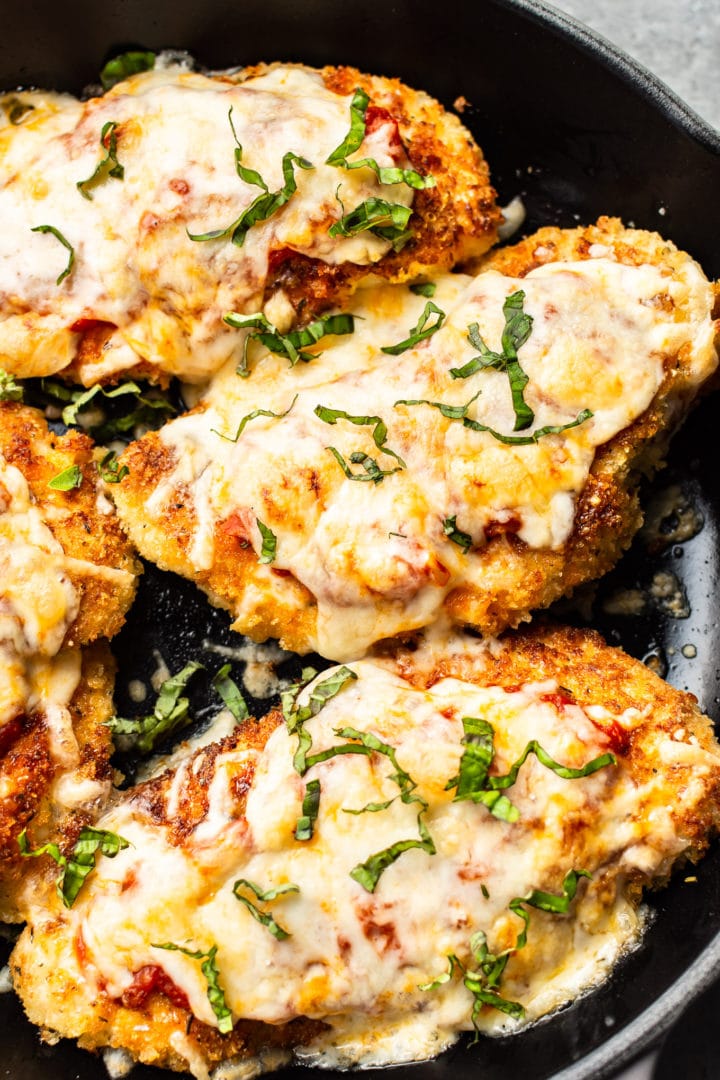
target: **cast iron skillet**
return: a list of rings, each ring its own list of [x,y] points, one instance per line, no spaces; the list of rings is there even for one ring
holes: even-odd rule
[[[365,0],[204,0],[128,0],[113,4],[24,0],[4,22],[0,45],[0,86],[35,85],[78,91],[93,80],[107,56],[128,45],[187,48],[203,65],[218,67],[276,59],[352,64],[427,89],[449,106],[462,94],[472,105],[462,115],[486,151],[502,202],[522,193],[529,211],[526,232],[546,223],[572,225],[611,212],[640,227],[658,229],[700,260],[709,276],[720,277],[720,137],[642,69],[566,17],[532,0],[400,0],[382,5]],[[720,851],[716,848],[697,870],[697,882],[685,882],[682,872],[652,903],[654,921],[641,948],[624,960],[608,984],[517,1037],[457,1047],[433,1062],[399,1069],[408,1080],[507,1080],[521,1076],[533,1080],[603,1080],[655,1038],[710,981],[720,959]],[[688,618],[675,620],[653,607],[642,617],[607,617],[597,601],[591,622],[637,657],[664,650],[670,681],[695,693],[711,716],[720,716],[720,633],[714,603],[720,569],[716,533],[720,503],[720,473],[714,466],[714,401],[702,405],[673,446],[669,466],[656,488],[675,481],[705,519],[704,528],[695,538],[650,554],[641,539],[600,591],[602,597],[623,584],[646,586],[658,568],[678,574],[692,611]],[[115,644],[121,667],[117,701],[121,714],[131,710],[122,675],[150,674],[152,647],[160,648],[172,671],[203,652],[203,639],[237,644],[224,615],[211,609],[191,585],[149,570],[127,628]],[[13,997],[0,998],[4,1076],[19,1080],[100,1080],[104,1066],[70,1044],[42,1048]],[[160,1073],[139,1067],[135,1080],[159,1080]],[[686,658],[680,650],[694,645],[696,658]]]

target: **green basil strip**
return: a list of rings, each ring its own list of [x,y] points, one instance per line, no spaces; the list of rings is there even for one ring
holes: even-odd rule
[[[383,470],[374,458],[361,452],[353,452],[350,456],[350,463],[359,464],[365,470],[365,474],[353,472],[343,455],[334,447],[328,445],[327,450],[332,453],[348,479],[355,481],[379,483],[383,481],[385,477],[401,471],[402,465],[388,470]]]
[[[528,445],[536,443],[542,438],[554,434],[560,434],[565,431],[579,426],[594,415],[590,409],[583,409],[574,420],[562,425],[552,425],[544,426],[528,436],[511,436],[500,433],[490,427],[466,418],[462,420],[464,427],[477,432],[486,432],[502,443],[510,445]]]
[[[405,840],[397,842],[385,849],[372,855],[364,862],[358,865],[350,872],[350,876],[370,893],[374,892],[384,871],[391,865],[406,851],[412,849],[420,849],[431,855],[436,854],[436,847],[430,838],[421,840]]]
[[[262,192],[228,227],[212,230],[202,234],[193,234],[188,231],[189,238],[194,241],[201,242],[229,237],[236,246],[242,247],[248,231],[256,224],[269,219],[278,210],[288,202],[297,189],[294,168],[309,170],[314,168],[313,164],[304,158],[288,151],[282,158],[282,167],[284,186],[276,192],[271,193],[264,182],[254,170],[248,170],[241,165],[242,149],[239,143],[235,149],[235,161],[237,173],[246,181],[262,188]],[[233,128],[233,133],[237,142],[237,137]],[[249,175],[255,179],[249,180]]]
[[[13,374],[9,373],[0,368],[0,401],[5,401],[22,402],[24,398],[24,389],[22,385],[16,382]]]
[[[213,678],[212,683],[213,687],[238,723],[248,719],[250,714],[243,695],[235,682],[230,676],[231,665],[229,663],[222,666]]]
[[[232,1013],[226,1002],[224,992],[219,982],[219,972],[215,962],[218,946],[214,945],[206,952],[200,950],[196,951],[171,943],[152,943],[151,947],[180,952],[194,960],[202,960],[201,971],[207,983],[207,995],[215,1016],[218,1022],[218,1028],[221,1033],[226,1034],[232,1031],[233,1026]]]
[[[271,352],[287,359],[293,368],[298,361],[309,362],[318,355],[301,351],[315,344],[326,336],[339,336],[354,333],[354,316],[347,314],[337,314],[319,318],[310,323],[304,328],[282,335],[267,319],[262,313],[245,317],[237,312],[228,312],[224,317],[224,323],[235,328],[251,328],[260,332],[248,335],[245,340],[242,358],[237,370],[238,374],[244,377],[249,376],[247,350],[250,341],[258,341]]]
[[[553,914],[567,914],[571,903],[575,897],[580,878],[592,879],[592,874],[585,870],[578,871],[571,869],[565,876],[562,888],[562,893],[559,895],[534,889],[523,897],[516,897],[511,900],[509,906],[510,910],[523,920],[524,926],[517,940],[516,948],[521,948],[525,945],[530,916],[524,909],[525,905]]]
[[[427,339],[442,327],[447,314],[432,301],[428,301],[417,323],[410,331],[408,338],[395,345],[381,348],[382,352],[392,355],[398,355],[413,347],[423,340]],[[429,324],[429,320],[434,313],[438,316],[435,322]]]
[[[356,87],[350,106],[351,121],[349,131],[342,143],[328,156],[325,163],[337,167],[341,167],[349,170],[365,167],[372,169],[381,184],[392,184],[403,183],[412,188],[420,190],[436,186],[435,178],[431,176],[424,176],[412,169],[404,169],[397,167],[380,167],[374,158],[366,158],[353,162],[347,160],[348,155],[357,151],[365,138],[366,130],[366,114],[370,98],[362,88]]]
[[[373,426],[372,437],[375,445],[382,453],[395,459],[403,469],[407,466],[404,460],[392,450],[386,447],[387,435],[387,428],[385,422],[378,416],[371,416],[353,415],[341,410],[336,410],[318,404],[314,410],[316,415],[324,422],[334,426],[339,418],[358,426]],[[353,454],[350,461],[354,461]]]
[[[533,318],[523,311],[525,294],[521,289],[506,298],[503,307],[505,325],[501,340],[503,353],[496,353],[489,349],[479,332],[479,327],[476,322],[469,327],[468,339],[472,345],[480,351],[480,356],[476,357],[460,368],[450,369],[452,378],[466,378],[483,368],[494,368],[508,375],[515,418],[514,431],[523,430],[533,424],[534,412],[524,400],[524,391],[529,379],[520,365],[517,354],[519,349],[528,339],[532,330]]]
[[[317,676],[318,672],[312,666],[302,669],[301,678],[290,686],[280,692],[281,704],[283,716],[291,731],[290,725],[296,714],[296,700],[300,690]]]
[[[114,484],[121,482],[129,473],[129,468],[125,465],[119,466],[117,459],[116,451],[110,450],[104,455],[100,461],[96,463],[96,467],[98,474],[105,483]]]
[[[519,813],[516,807],[500,792],[512,786],[516,781],[520,769],[531,753],[537,757],[541,764],[565,779],[577,779],[586,777],[607,766],[616,764],[616,757],[611,753],[600,755],[581,768],[575,769],[561,765],[549,756],[536,740],[529,742],[520,758],[514,763],[507,774],[500,776],[491,776],[489,772],[495,757],[494,738],[495,734],[493,726],[485,720],[475,717],[464,717],[462,721],[464,733],[462,741],[464,748],[459,767],[459,774],[447,783],[445,790],[457,789],[453,801],[469,800],[486,806],[494,816],[511,824],[519,819]]]
[[[411,238],[413,234],[407,227],[412,212],[411,208],[375,197],[371,197],[360,204],[349,213],[345,214],[329,228],[328,233],[331,237],[351,237],[368,230],[375,235],[390,242],[396,252],[401,250]]]
[[[124,166],[117,160],[117,137],[116,133],[117,121],[107,121],[101,129],[100,144],[106,151],[105,157],[99,162],[91,176],[84,180],[76,182],[76,186],[85,199],[93,200],[92,187],[99,183],[107,178],[114,178],[120,180],[124,179]]]
[[[236,146],[234,152],[235,166],[237,175],[241,180],[250,185],[259,187],[264,193],[268,193],[269,190],[267,185],[261,176],[256,170],[250,169],[242,164],[242,158],[243,148],[238,138],[232,117],[233,108],[231,105],[228,114],[228,120]]]
[[[428,298],[432,298],[435,294],[437,287],[436,282],[426,282],[422,283],[416,283],[409,286],[409,290],[414,294]]]
[[[110,89],[119,82],[135,74],[153,69],[155,64],[155,53],[151,51],[130,50],[117,56],[107,62],[100,73],[100,81],[105,91]]]
[[[282,705],[288,733],[298,735],[298,745],[294,758],[294,767],[301,776],[307,771],[306,756],[312,744],[311,735],[303,729],[305,722],[319,713],[328,701],[334,697],[347,685],[358,678],[357,673],[343,664],[323,680],[315,685],[309,695],[308,704],[298,708],[296,700],[297,694],[302,687],[292,688],[281,695]],[[305,669],[304,675],[313,669]]]
[[[318,817],[320,801],[320,780],[314,779],[307,783],[302,805],[302,815],[297,822],[295,832],[295,839],[299,841],[306,841],[311,839],[314,833],[314,825]]]
[[[446,518],[443,522],[443,530],[445,535],[454,543],[460,547],[465,555],[472,545],[472,537],[468,534],[457,528],[457,515]]]
[[[62,414],[62,421],[67,426],[76,425],[78,412],[88,407],[94,398],[99,394],[109,399],[114,399],[127,394],[139,395],[141,391],[139,386],[132,381],[123,383],[111,390],[107,390],[98,384],[83,392],[71,392],[72,402],[64,408]]]
[[[56,280],[56,285],[60,285],[65,278],[69,276],[73,268],[75,260],[75,252],[73,247],[62,234],[58,229],[51,225],[44,224],[31,228],[31,232],[48,233],[52,234],[66,249],[69,253],[68,261],[66,267],[60,274]]]
[[[465,405],[460,405],[456,406],[439,402],[435,402],[425,399],[401,399],[393,403],[395,407],[402,406],[411,406],[426,405],[436,409],[445,417],[452,420],[463,420],[467,415],[469,408],[480,395],[482,391],[478,391]]]
[[[260,902],[268,902],[282,895],[289,893],[299,893],[299,887],[293,884],[289,884],[265,891],[251,881],[244,879],[238,879],[233,885],[233,894],[240,902],[244,904],[254,919],[264,926],[278,940],[284,940],[291,936],[289,932],[279,925],[270,914],[261,910],[247,897],[243,895],[241,890],[251,891]]]
[[[114,858],[120,850],[129,847],[129,842],[120,836],[111,832],[84,826],[69,856],[65,856],[55,843],[48,843],[35,849],[30,849],[27,838],[27,829],[23,829],[18,838],[18,846],[23,857],[36,857],[46,854],[53,858],[62,870],[56,884],[58,894],[65,907],[71,908],[86,879],[95,867],[98,851],[107,857]]]
[[[196,662],[190,662],[180,672],[166,680],[161,686],[153,712],[150,716],[127,719],[113,717],[107,722],[114,735],[123,736],[123,742],[128,742],[131,748],[141,753],[147,753],[153,750],[160,740],[180,730],[189,724],[192,719],[189,714],[189,700],[183,693],[191,677],[205,666]]]
[[[259,563],[264,564],[270,564],[275,560],[277,548],[277,538],[270,528],[263,523],[259,518],[256,518],[256,523],[262,538],[262,543],[261,552],[258,558]]]
[[[73,465],[68,467],[50,480],[47,485],[50,489],[62,491],[68,491],[79,488],[82,484],[83,478],[81,467],[77,465]]]

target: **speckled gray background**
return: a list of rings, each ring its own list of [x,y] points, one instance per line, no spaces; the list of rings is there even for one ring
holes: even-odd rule
[[[583,22],[628,53],[654,73],[703,118],[720,130],[720,0],[556,0],[553,6]]]

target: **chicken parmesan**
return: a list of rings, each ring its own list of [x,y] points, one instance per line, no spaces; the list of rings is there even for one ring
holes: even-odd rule
[[[447,275],[413,286],[381,286],[357,292],[341,336],[283,334],[260,320],[237,319],[244,358],[220,371],[193,410],[133,444],[122,458],[129,472],[114,492],[121,519],[142,555],[195,581],[215,603],[232,611],[235,628],[257,640],[275,635],[286,648],[342,661],[358,657],[375,642],[431,624],[442,617],[493,635],[612,567],[641,523],[636,483],[661,460],[670,433],[717,365],[714,290],[694,261],[655,234],[626,229],[604,218],[594,228],[545,232],[499,254],[477,276]]]
[[[111,711],[113,664],[105,645],[92,646],[84,657],[79,647],[118,632],[134,594],[139,567],[122,532],[98,469],[102,460],[87,437],[74,432],[60,437],[49,431],[42,414],[15,402],[0,402],[0,917],[12,917],[21,861],[16,836],[32,820],[40,835],[53,831],[58,822],[81,812],[92,815],[109,792],[111,741],[105,722]]]
[[[63,867],[39,856],[36,882],[26,893],[28,925],[10,959],[13,978],[28,1014],[51,1040],[75,1036],[83,1047],[122,1049],[124,1057],[208,1077],[230,1075],[219,1063],[253,1058],[253,1070],[274,1067],[291,1048],[299,1061],[327,1066],[376,1065],[431,1058],[469,1029],[490,1036],[517,1031],[606,977],[613,964],[637,943],[643,928],[642,888],[664,882],[678,859],[699,857],[719,820],[720,750],[694,698],[666,686],[643,665],[608,647],[593,632],[541,629],[489,643],[461,637],[332,669],[284,695],[283,711],[260,722],[246,721],[222,741],[189,755],[179,766],[123,795],[96,824],[96,859],[80,887],[68,875],[75,853],[69,838]]]
[[[265,65],[233,72],[201,74],[159,56],[151,69],[119,82],[105,94],[86,101],[45,93],[14,95],[5,101],[6,124],[0,129],[0,213],[5,224],[0,242],[0,365],[21,378],[58,373],[90,386],[128,373],[164,382],[173,374],[191,382],[203,381],[239,349],[237,335],[222,321],[225,313],[268,311],[273,321],[286,327],[330,307],[369,274],[400,281],[483,254],[494,241],[501,217],[482,154],[460,122],[431,98],[394,80],[364,75],[348,67],[315,70],[299,65]]]

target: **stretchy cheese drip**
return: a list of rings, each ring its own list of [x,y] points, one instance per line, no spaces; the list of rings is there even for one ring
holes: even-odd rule
[[[238,85],[230,77],[211,78],[168,66],[129,79],[101,98],[47,109],[47,95],[38,95],[36,109],[21,127],[0,129],[3,171],[0,189],[0,214],[5,224],[0,241],[0,354],[19,375],[47,374],[66,366],[75,355],[83,322],[98,321],[119,328],[81,372],[89,382],[123,370],[143,359],[191,381],[204,379],[237,350],[237,335],[223,326],[222,315],[231,310],[250,312],[260,308],[272,251],[286,249],[331,263],[373,264],[390,250],[390,242],[367,230],[349,238],[328,236],[331,224],[373,196],[408,207],[414,195],[407,185],[380,185],[371,169],[342,170],[325,164],[325,159],[346,138],[351,97],[329,92],[319,75],[284,67]],[[271,193],[284,188],[283,158],[289,151],[312,162],[313,170],[294,167],[297,192],[275,214],[251,227],[241,248],[226,238],[194,243],[188,235],[227,228],[263,191],[238,177],[234,160],[235,143],[228,118],[230,109],[245,167],[259,173]],[[357,157],[372,156],[382,166],[408,165],[391,122],[370,132]],[[86,189],[92,198],[84,198],[76,185],[91,176],[106,151],[99,145],[102,127],[113,122],[123,179],[108,177]],[[72,273],[58,286],[55,281],[68,262],[68,252],[54,236],[30,231],[46,223],[58,229],[76,252]],[[27,311],[35,313],[33,347],[27,344]]]
[[[64,551],[44,521],[40,511],[33,501],[27,482],[21,472],[0,457],[0,662],[4,674],[0,682],[0,723],[5,723],[25,707],[27,699],[33,697],[33,665],[42,667],[44,661],[56,655],[78,612],[79,598],[68,575]]]
[[[279,727],[262,750],[227,750],[215,758],[205,817],[192,831],[171,842],[155,795],[150,813],[139,793],[105,815],[98,825],[121,835],[132,844],[113,860],[102,859],[70,912],[63,912],[65,939],[83,941],[78,980],[92,999],[99,989],[119,998],[145,965],[160,965],[189,1000],[193,1013],[207,1024],[216,1025],[198,961],[153,946],[167,941],[203,951],[216,944],[219,979],[233,1016],[282,1023],[300,1015],[325,1019],[331,1029],[305,1053],[325,1064],[376,1064],[434,1055],[470,1025],[471,995],[457,978],[429,992],[418,989],[444,972],[450,952],[472,964],[467,948],[471,934],[484,929],[492,951],[513,946],[522,923],[508,909],[509,901],[535,887],[558,891],[564,873],[573,866],[603,873],[576,900],[567,918],[533,912],[527,947],[510,959],[501,988],[505,996],[522,1001],[529,1022],[603,978],[616,957],[637,939],[641,919],[613,887],[608,867],[663,873],[684,846],[663,793],[664,778],[653,771],[637,782],[623,761],[578,780],[562,779],[530,757],[508,794],[521,814],[515,825],[494,818],[485,806],[453,801],[446,782],[458,773],[464,716],[482,717],[495,727],[496,771],[504,773],[533,738],[561,763],[577,768],[609,748],[603,730],[608,719],[630,732],[647,721],[637,709],[615,716],[605,710],[602,724],[560,693],[554,681],[524,685],[511,691],[445,678],[426,691],[415,689],[394,671],[365,660],[352,665],[357,677],[306,724],[316,753],[341,742],[335,730],[351,725],[390,744],[428,806],[425,821],[438,853],[409,849],[384,871],[373,895],[349,877],[353,866],[397,841],[418,837],[417,804],[394,803],[376,812],[346,813],[398,796],[385,756],[342,755],[315,766],[302,779],[292,767],[296,738]],[[277,941],[233,896],[233,883],[241,877],[269,889],[292,883],[300,890],[262,905],[291,936]],[[321,781],[320,811],[311,842],[293,839],[307,780]],[[165,792],[164,820],[172,823],[190,775],[205,767],[204,754],[182,765]],[[699,785],[713,759],[692,743],[676,743],[660,732],[659,747],[674,762],[690,754]],[[479,1025],[494,1034],[518,1025],[495,1010],[483,1010]],[[251,776],[244,811],[237,807]]]
[[[260,553],[259,519],[278,539],[273,567],[260,566],[237,614],[239,626],[250,620],[259,593],[298,603],[276,570],[289,571],[317,599],[316,649],[338,661],[356,656],[378,639],[432,623],[452,589],[477,579],[484,543],[499,532],[513,533],[530,548],[560,550],[573,530],[577,498],[585,487],[596,449],[632,423],[649,407],[678,351],[691,352],[690,381],[702,382],[716,365],[711,287],[690,260],[672,277],[654,265],[626,266],[603,256],[589,261],[544,265],[518,281],[490,271],[476,277],[444,276],[433,299],[447,314],[445,325],[427,340],[395,357],[380,350],[405,339],[426,303],[402,286],[365,290],[354,299],[355,333],[335,340],[311,361],[289,369],[287,361],[250,344],[251,377],[241,380],[229,366],[213,381],[203,410],[169,424],[160,437],[176,454],[176,470],[163,478],[146,506],[151,516],[160,513],[180,484],[190,488],[197,525],[189,555],[194,572],[213,566],[215,530],[219,523]],[[533,319],[532,333],[519,352],[528,381],[524,397],[536,416],[530,429],[516,433],[508,374],[487,368],[467,378],[450,377],[478,352],[468,341],[468,327],[476,323],[490,350],[500,348],[505,298],[522,288],[525,310]],[[547,427],[570,424],[587,408],[594,417],[561,433],[544,435],[531,445],[507,445],[488,432],[473,431],[428,405],[396,405],[406,398],[468,407],[467,417],[511,437],[524,437]],[[334,447],[348,463],[356,450],[371,456],[383,470],[398,470],[377,483],[347,480],[328,447]],[[382,420],[388,428],[385,446],[403,459],[406,468],[374,443],[373,421],[362,427],[341,419],[331,426],[315,414],[317,406]],[[452,521],[474,546],[467,554],[447,537]],[[254,418],[233,443],[241,419],[259,409],[287,416]]]

